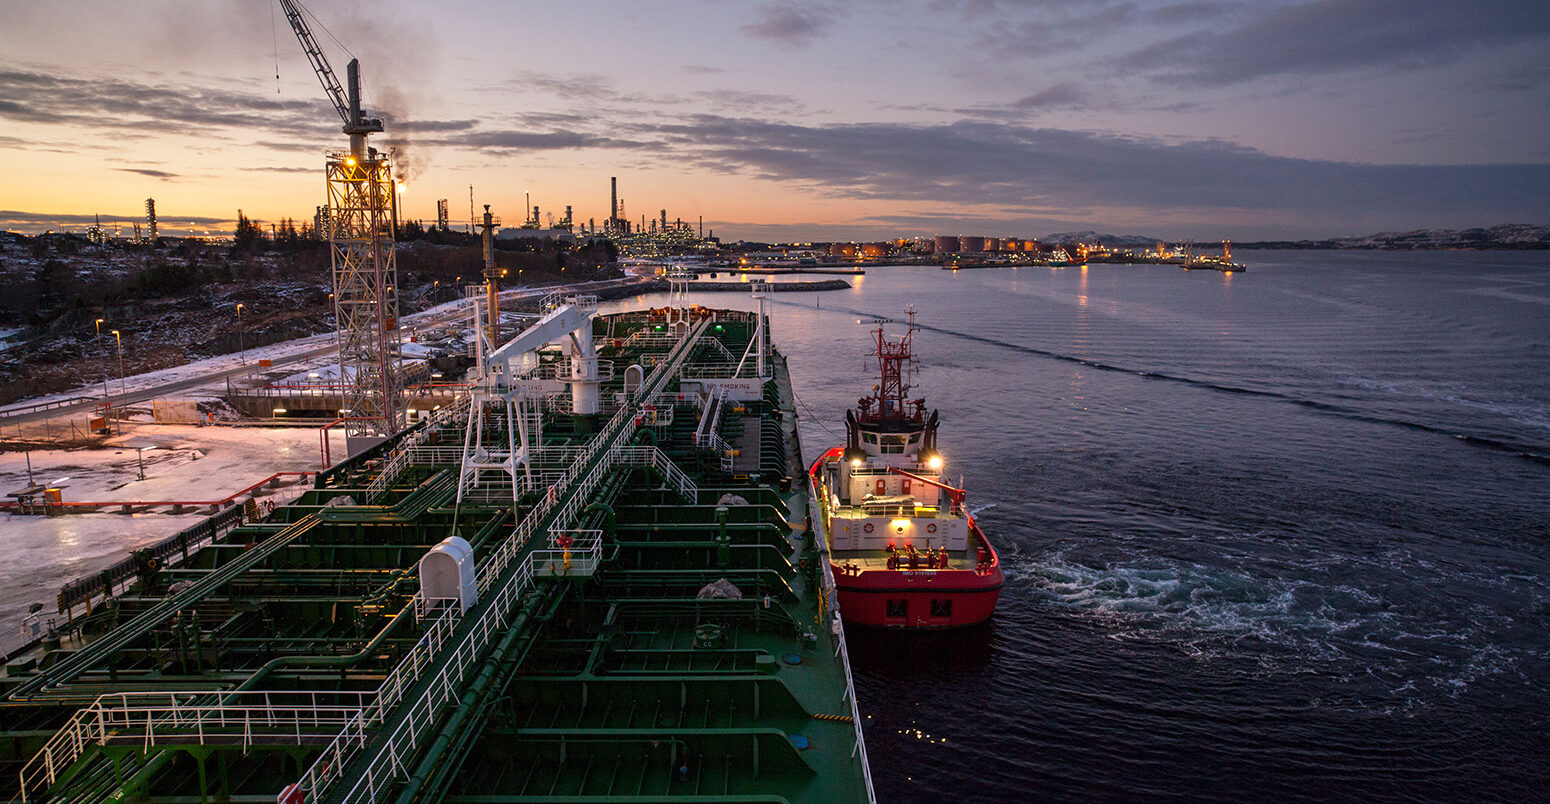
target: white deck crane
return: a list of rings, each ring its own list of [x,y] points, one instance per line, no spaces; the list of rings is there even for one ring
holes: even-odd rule
[[[394,434],[404,426],[401,374],[397,365],[400,356],[394,226],[397,196],[388,157],[367,146],[366,136],[385,130],[381,119],[362,115],[358,60],[352,58],[347,67],[347,87],[341,87],[304,16],[304,10],[296,0],[278,0],[321,83],[344,124],[343,131],[349,138],[349,150],[327,153],[328,225],[337,327],[342,398],[340,417],[346,427],[347,453],[351,455]]]

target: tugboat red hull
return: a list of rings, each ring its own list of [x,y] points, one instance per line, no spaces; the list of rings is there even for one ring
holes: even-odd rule
[[[976,541],[985,548],[985,560],[973,569],[927,569],[861,570],[846,564],[843,554],[830,556],[841,615],[847,623],[887,628],[931,630],[967,627],[983,623],[992,616],[1004,583],[1004,576],[997,553],[971,518],[970,529]]]
[[[842,617],[847,623],[887,628],[914,629],[941,629],[967,627],[983,623],[992,616],[1003,584],[1002,572],[998,568],[991,573],[981,574],[964,570],[869,571],[854,575],[836,575],[836,587]]]

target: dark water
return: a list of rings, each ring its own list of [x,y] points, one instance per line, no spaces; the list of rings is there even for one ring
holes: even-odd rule
[[[1167,266],[997,270],[876,269],[850,292],[781,295],[773,307],[777,340],[791,358],[809,454],[834,443],[843,411],[873,382],[862,357],[869,337],[857,314],[899,316],[908,303],[919,308],[920,392],[942,412],[942,448],[1001,551],[1009,577],[993,625],[972,633],[912,638],[849,630],[876,786],[883,801],[1165,800],[1545,800],[1550,740],[1550,253],[1245,252],[1251,271],[1231,276]]]

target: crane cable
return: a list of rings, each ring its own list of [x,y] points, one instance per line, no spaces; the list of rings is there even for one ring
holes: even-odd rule
[[[278,58],[278,47],[277,26],[275,14],[275,0],[271,1],[271,16],[272,38],[274,52],[275,68],[276,89],[277,95],[281,94],[280,76]]]
[[[295,4],[301,12],[320,28],[324,31],[328,38],[353,59],[358,58],[342,41],[338,39],[314,13],[299,0],[295,0]],[[362,79],[361,84],[362,93],[369,97],[363,98],[363,107],[370,108],[375,108],[375,103],[370,102],[371,91]]]

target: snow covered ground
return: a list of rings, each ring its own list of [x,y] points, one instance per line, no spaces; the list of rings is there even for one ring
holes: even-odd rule
[[[27,461],[31,462],[33,479],[41,483],[62,485],[64,501],[214,500],[226,497],[280,471],[313,471],[321,461],[317,428],[202,427],[125,423],[122,436],[112,437],[103,447],[0,453],[0,495],[28,485]],[[203,516],[193,512],[177,515],[161,512],[127,514],[104,512],[46,517],[0,513],[0,540],[8,560],[0,564],[0,649],[19,645],[19,623],[31,603],[43,603],[46,616],[55,612],[58,589],[70,580],[102,570],[136,550],[197,523]],[[283,502],[297,495],[305,485],[286,485],[261,498]],[[156,444],[158,449],[142,451],[146,480],[139,480],[137,454],[130,444]],[[332,445],[336,455],[343,452],[342,440]]]
[[[27,460],[31,461],[33,479],[40,483],[63,485],[63,501],[193,501],[221,499],[281,471],[316,470],[320,463],[319,430],[315,427],[248,427],[161,425],[140,421],[125,421],[120,434],[92,447],[0,453],[0,495],[28,486]],[[0,542],[9,560],[0,565],[0,651],[19,645],[19,624],[29,605],[42,602],[45,616],[54,614],[58,589],[70,580],[98,572],[139,549],[198,522],[203,516],[193,512],[177,515],[162,511],[128,514],[104,512],[46,517],[0,513]],[[241,365],[241,355],[226,355],[126,378],[124,385],[131,392],[198,378]],[[278,360],[334,344],[334,334],[324,334],[245,350],[249,365],[261,359]],[[339,374],[335,354],[327,354],[284,368],[297,381],[329,382]],[[458,299],[405,317],[406,326],[453,318],[468,302]],[[60,435],[60,423],[40,422],[16,427],[16,433],[30,440]],[[97,395],[101,385],[94,384],[75,391],[18,401],[7,408],[82,395]],[[545,287],[502,292],[503,300],[548,295],[558,288]],[[214,380],[207,391],[178,391],[179,399],[205,398],[224,388],[223,380]],[[137,453],[127,445],[154,443],[159,448],[142,452],[146,479],[139,480]],[[282,501],[301,492],[301,485],[283,487],[272,499]],[[334,433],[330,449],[335,457],[345,454],[342,433]],[[571,286],[573,291],[621,283],[612,280]],[[110,381],[111,393],[120,393],[120,381]]]
[[[240,367],[245,361],[257,372],[257,361],[266,359],[275,362],[309,351],[335,345],[335,333],[327,333],[248,349],[243,353],[221,355],[178,366],[119,379],[110,377],[108,388],[111,394],[132,393],[153,389],[166,384],[207,376],[216,371]],[[0,412],[83,396],[99,396],[102,386],[100,381],[94,381],[74,390],[20,400],[0,407]],[[441,304],[402,318],[406,328],[448,318],[468,308],[469,300],[461,299]],[[545,296],[559,289],[554,287],[512,289],[501,293],[502,301]],[[337,374],[337,356],[325,355],[296,368],[304,375],[311,371],[323,373],[331,363],[336,366],[332,373]],[[591,286],[619,285],[620,280],[604,280],[570,286],[571,290],[584,292]],[[186,398],[199,394],[179,393],[179,397]],[[406,340],[405,347],[415,346]]]

